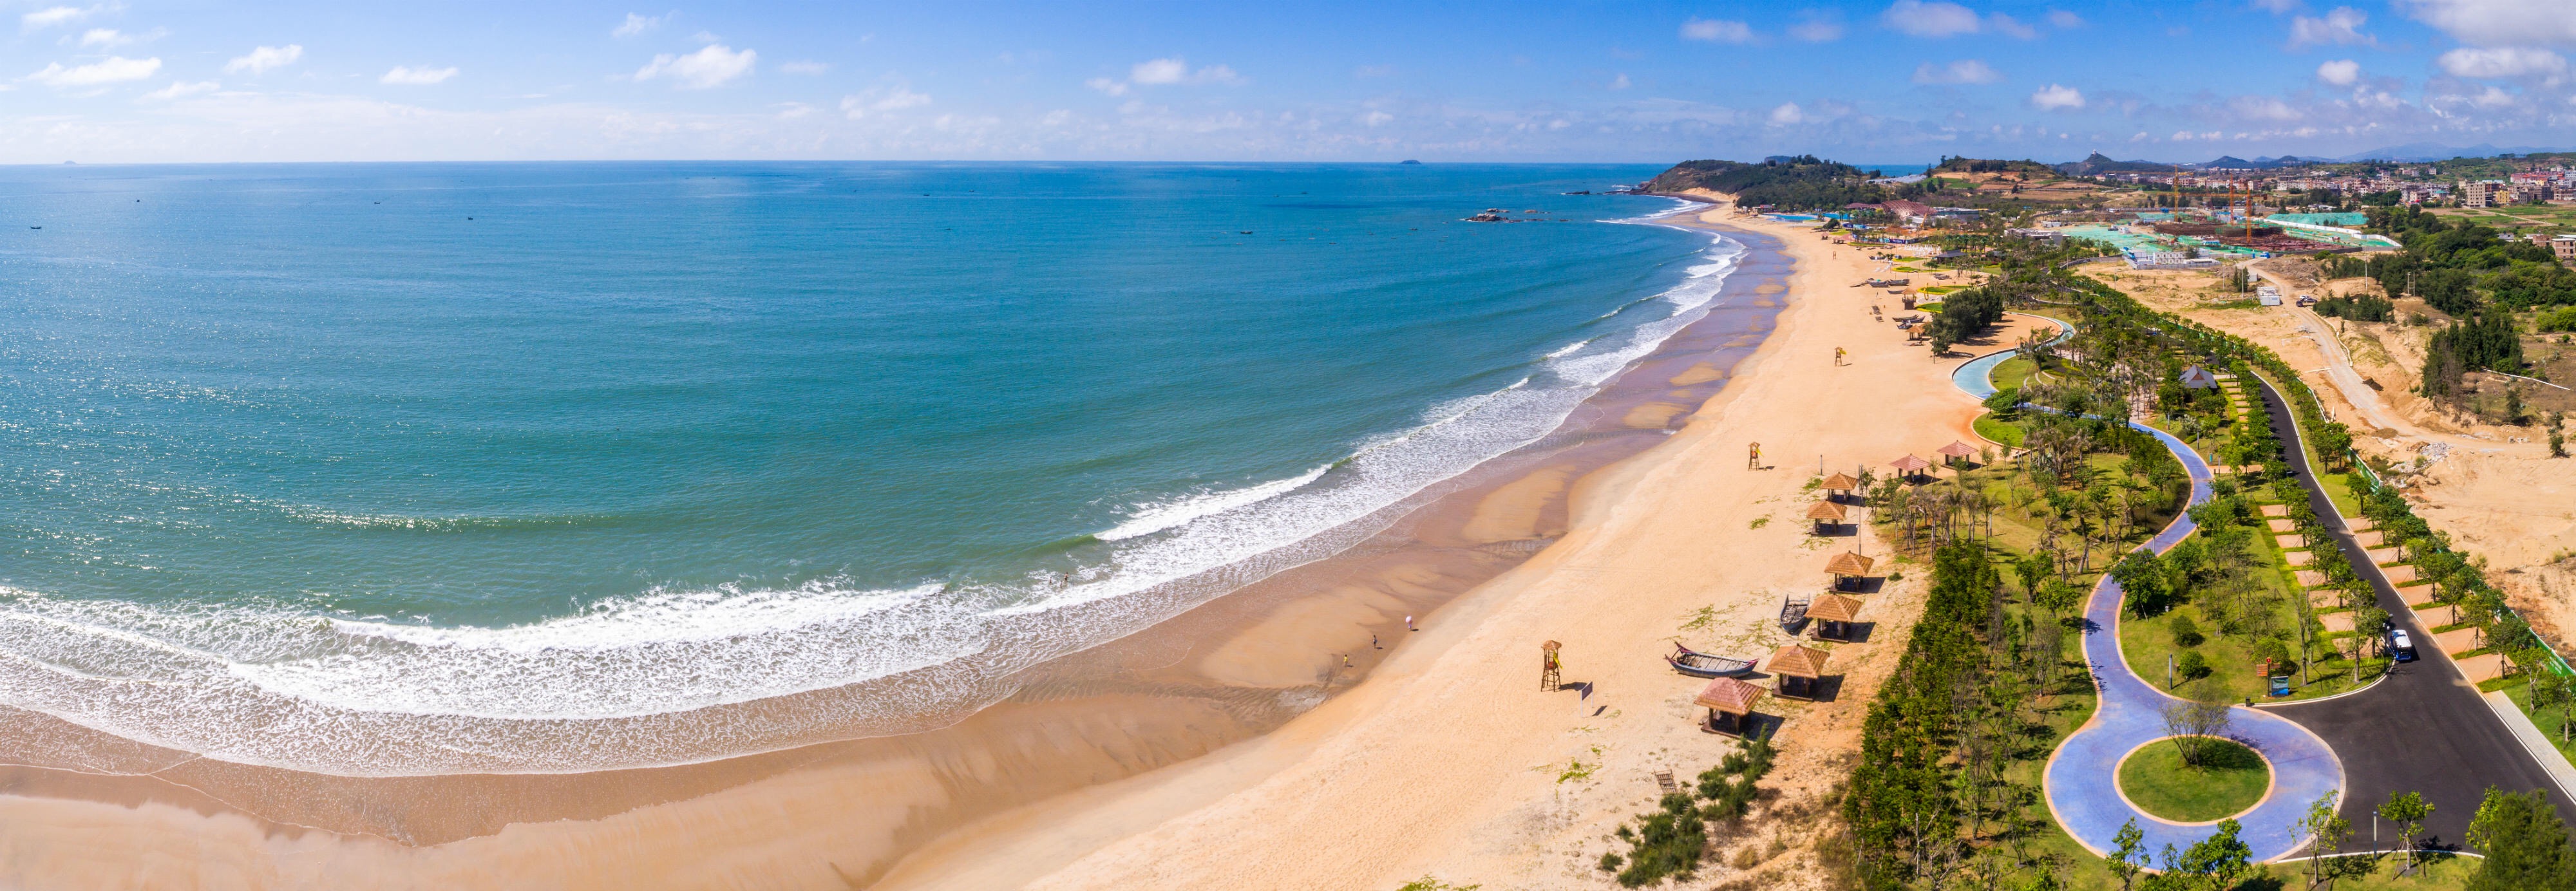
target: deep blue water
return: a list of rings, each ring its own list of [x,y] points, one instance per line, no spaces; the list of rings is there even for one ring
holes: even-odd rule
[[[1102,602],[1291,545],[1545,432],[1581,396],[1714,291],[1726,245],[1670,228],[1605,222],[1662,210],[1659,199],[1558,194],[1648,178],[1650,167],[623,163],[4,168],[0,180],[0,654],[0,700],[123,735],[248,761],[355,770],[206,719],[220,709],[329,720],[391,715],[458,721],[584,720],[665,713],[859,681],[984,649],[980,616]],[[1462,223],[1491,206],[1553,222]],[[1090,625],[1072,647],[1123,631]]]

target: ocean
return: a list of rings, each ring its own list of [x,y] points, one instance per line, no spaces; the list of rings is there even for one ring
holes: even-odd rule
[[[1742,244],[1646,222],[1674,202],[1593,192],[1655,174],[1645,166],[706,163],[0,167],[0,702],[116,736],[243,763],[353,776],[593,770],[706,760],[893,727],[998,700],[1009,671],[1123,636],[1275,571],[1346,548],[1406,497],[1547,433],[1600,384],[1709,307]],[[874,690],[792,718],[761,703],[866,683]],[[1463,222],[1492,207],[1526,223]]]

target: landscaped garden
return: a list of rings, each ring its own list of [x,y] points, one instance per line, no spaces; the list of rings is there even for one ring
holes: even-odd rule
[[[2261,801],[2271,786],[2271,772],[2268,763],[2252,749],[2230,740],[2211,738],[2191,739],[2175,738],[2154,742],[2130,754],[2119,767],[2119,786],[2124,797],[2148,814],[2178,823],[2212,822],[2246,812]]]

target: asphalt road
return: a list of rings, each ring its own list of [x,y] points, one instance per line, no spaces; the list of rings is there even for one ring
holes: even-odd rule
[[[2419,660],[2395,666],[2386,679],[2356,694],[2309,703],[2268,706],[2265,710],[2300,723],[2327,741],[2343,764],[2348,788],[2341,813],[2354,824],[2355,836],[2345,849],[2368,848],[2376,809],[2392,792],[2419,791],[2435,808],[2424,832],[2439,848],[2459,847],[2486,789],[2493,787],[2511,792],[2546,789],[2564,821],[2576,827],[2576,807],[2494,713],[2477,690],[2433,643],[2429,630],[2416,623],[2391,584],[2341,522],[2309,466],[2285,398],[2258,376],[2253,382],[2278,436],[2287,444],[2290,462],[2316,513],[2334,526],[2334,537],[2354,568],[2373,585],[2379,605],[2418,643]],[[2383,849],[2394,842],[2395,835],[2385,825],[2379,828]]]

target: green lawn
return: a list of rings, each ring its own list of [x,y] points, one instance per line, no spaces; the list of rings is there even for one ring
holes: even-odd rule
[[[2152,743],[2131,754],[2121,763],[2118,774],[2121,791],[2130,801],[2149,814],[2178,822],[2211,822],[2240,814],[2260,802],[2270,787],[2271,773],[2268,764],[2252,750],[2233,741],[2202,738],[2199,744],[2205,748],[2204,763],[2196,767],[2183,762],[2180,744],[2172,739]]]
[[[2027,358],[2017,357],[2005,361],[1996,366],[1990,373],[1991,382],[1999,389],[2020,388],[2037,369],[2036,363]]]
[[[2528,715],[2543,732],[2563,753],[2576,757],[2576,742],[2570,742],[2566,705],[2560,703],[2534,713],[2531,704],[2531,687],[2526,677],[2508,678],[2504,691],[2509,698]]]
[[[1975,418],[1973,426],[1977,434],[1995,442],[1999,442],[2014,448],[2020,448],[2023,444],[2026,433],[2025,427],[2019,422],[2002,420],[1992,411]]]

